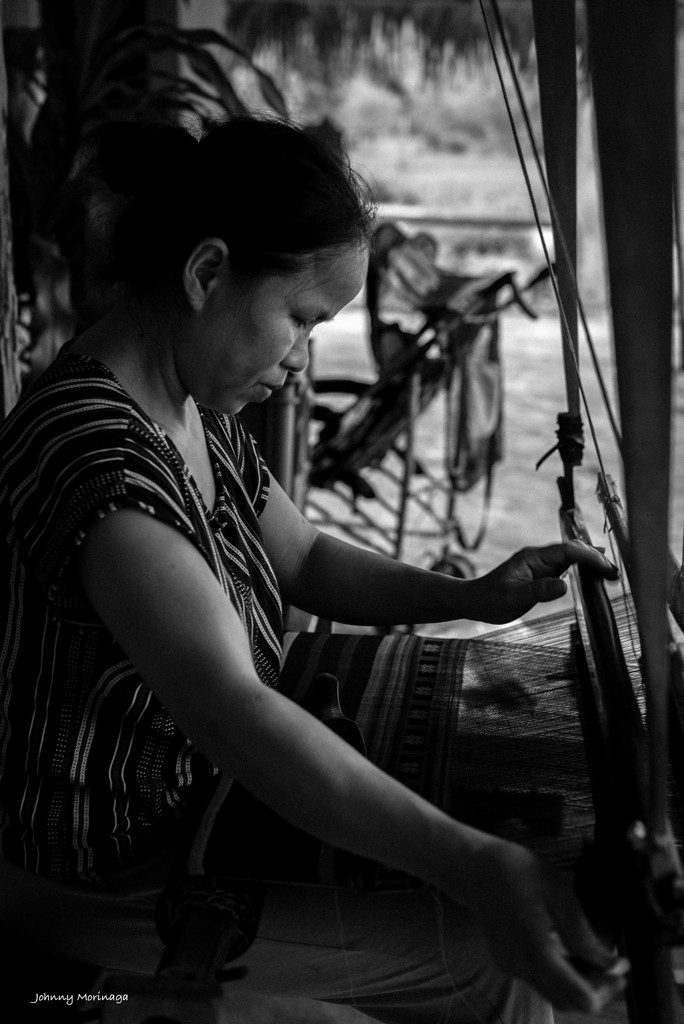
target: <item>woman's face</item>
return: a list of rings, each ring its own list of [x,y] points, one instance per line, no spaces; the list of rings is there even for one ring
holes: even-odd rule
[[[368,259],[366,249],[354,246],[340,251],[338,255],[320,260],[304,271],[265,277],[245,287],[244,281],[232,273],[229,260],[225,261],[217,275],[216,283],[200,311],[194,313],[193,330],[176,355],[178,372],[187,391],[201,404],[228,414],[236,413],[248,402],[263,401],[284,384],[289,372],[299,373],[307,367],[309,335],[316,324],[329,320],[355,297],[364,283]]]

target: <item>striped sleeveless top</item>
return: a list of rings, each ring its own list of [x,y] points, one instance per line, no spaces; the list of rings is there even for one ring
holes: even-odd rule
[[[269,475],[254,442],[237,418],[201,409],[216,480],[216,506],[210,513],[172,442],[128,395],[108,368],[93,358],[64,350],[14,409],[0,431],[0,604],[4,634],[0,654],[0,855],[32,873],[64,882],[95,882],[154,853],[171,841],[193,797],[215,771],[179,730],[96,615],[77,582],[73,557],[93,520],[119,508],[136,508],[180,530],[201,552],[236,608],[250,642],[256,671],[265,685],[276,686],[281,656],[282,614],[277,584],[262,545],[258,518],[268,498]]]

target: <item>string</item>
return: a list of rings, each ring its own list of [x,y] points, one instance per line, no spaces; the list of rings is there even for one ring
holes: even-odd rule
[[[429,891],[435,905],[436,919],[437,923],[438,945],[443,964],[451,985],[452,992],[445,1010],[443,1019],[445,1024],[449,1024],[450,1017],[452,1008],[456,999],[459,994],[451,970],[446,948],[445,929],[445,918],[443,904],[439,893],[431,887]]]
[[[194,837],[187,859],[187,871],[190,876],[199,876],[204,874],[204,860],[209,840],[216,824],[217,817],[232,787],[234,780],[222,774],[219,779],[214,792],[202,816]]]
[[[634,660],[638,663],[640,656],[640,645],[638,641],[638,625],[632,599],[626,585],[626,572],[624,568],[619,573],[619,579],[625,610],[631,650]],[[614,542],[612,529],[606,516],[604,520],[604,533],[607,535],[611,554],[611,558],[615,565],[625,565],[621,554]]]
[[[343,955],[351,1005],[356,1009],[358,1009],[354,987],[351,966],[347,945],[344,924],[341,910],[339,894],[339,886],[333,885],[333,899],[334,907],[338,929],[338,933]]]
[[[547,244],[545,239],[538,208],[520,141],[519,135],[508,96],[498,55],[488,16],[484,6],[484,0],[479,0],[480,7],[495,67],[512,132],[513,138],[530,202],[545,260],[550,272],[550,277],[559,313],[563,338],[571,357],[575,370],[577,382],[599,465],[599,472],[605,481],[607,474],[603,461],[601,450],[583,382],[581,378],[577,356],[573,345],[569,328]],[[497,0],[491,0],[493,8],[498,14]],[[515,77],[514,69],[510,70]]]
[[[459,989],[452,973],[446,938],[445,914],[441,894],[430,886],[428,890],[435,906],[439,954],[452,989],[443,1017],[440,1011],[440,1024],[450,1024],[452,1008],[458,1000],[472,1015],[471,1019],[479,1024],[485,1024],[485,1019],[478,1010]],[[356,997],[342,911],[340,903],[340,886],[333,886],[333,901],[340,943],[342,949],[350,1001],[354,1009],[359,1009]],[[495,1021],[491,1019],[490,1024],[506,1024],[498,1012]]]
[[[429,891],[435,906],[439,950],[444,968],[452,988],[452,993],[445,1009],[444,1024],[450,1024],[451,1010],[457,1000],[472,1014],[474,1019],[484,1024],[485,1020],[478,1010],[466,997],[464,993],[460,991],[453,976],[445,936],[446,929],[444,908],[441,893],[430,886]],[[498,1024],[506,1023],[497,1011],[496,1016]],[[492,1018],[488,1018],[492,1024],[496,1024]]]

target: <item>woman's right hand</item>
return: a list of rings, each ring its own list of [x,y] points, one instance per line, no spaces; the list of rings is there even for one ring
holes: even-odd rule
[[[469,885],[466,900],[469,909],[483,930],[495,961],[502,970],[526,981],[549,1000],[556,1009],[597,1013],[625,987],[628,964],[604,946],[594,933],[583,913],[567,879],[553,872],[528,850],[516,844],[490,837],[468,866]]]

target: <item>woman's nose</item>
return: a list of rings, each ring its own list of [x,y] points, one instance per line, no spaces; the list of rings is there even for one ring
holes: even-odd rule
[[[299,373],[304,371],[307,367],[309,362],[309,334],[299,337],[283,360],[282,365],[291,372]]]

